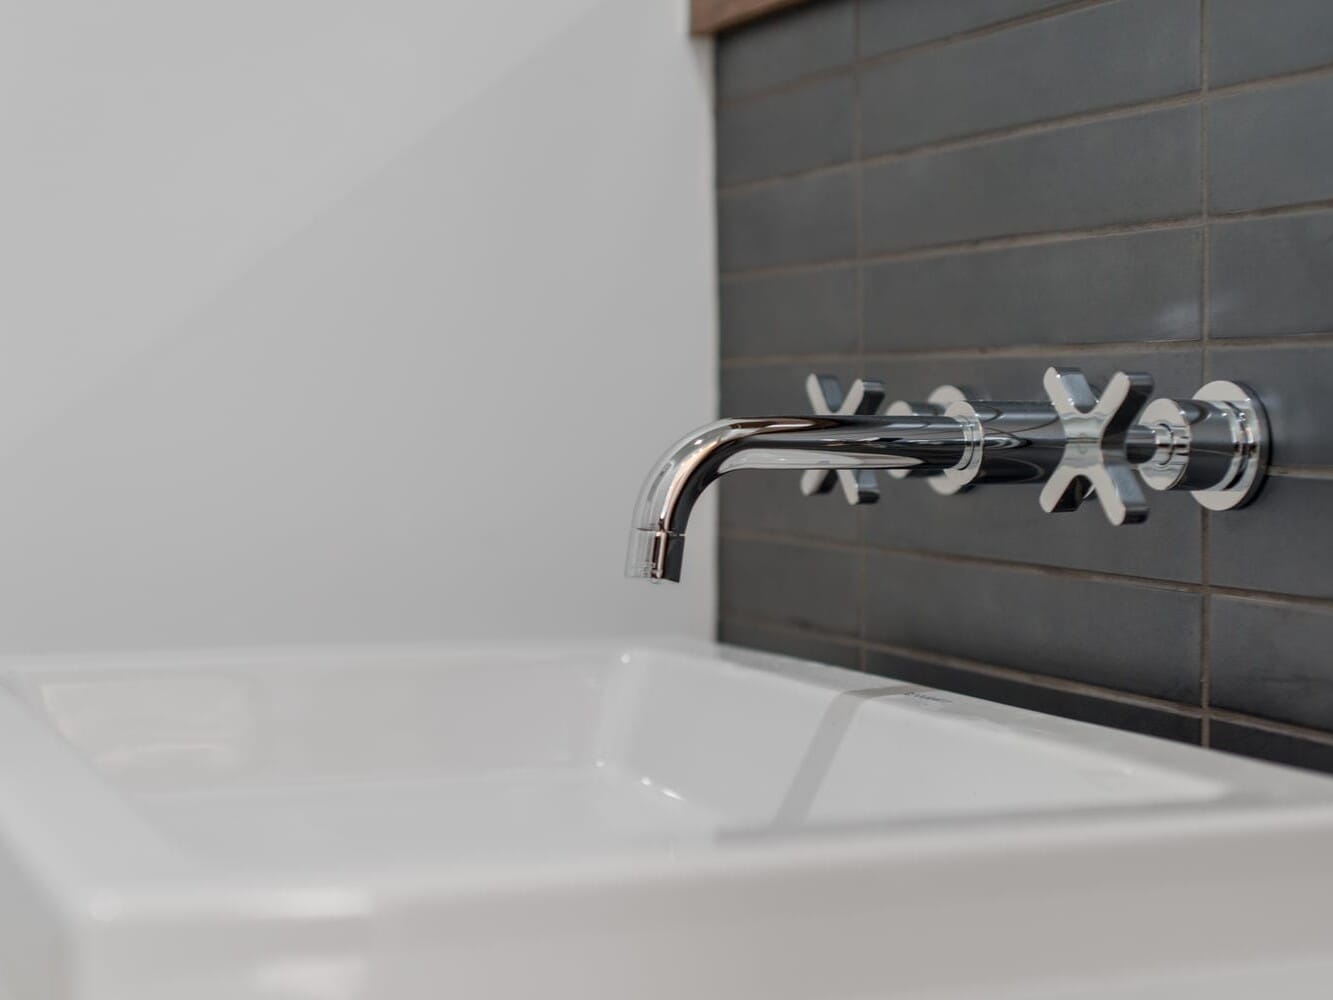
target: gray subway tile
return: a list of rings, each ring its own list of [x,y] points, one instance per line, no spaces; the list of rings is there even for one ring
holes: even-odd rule
[[[733,621],[724,618],[718,624],[718,638],[720,642],[846,668],[857,669],[859,665],[859,647],[850,642],[840,642],[822,636]]]
[[[1220,720],[1213,720],[1210,729],[1210,744],[1213,749],[1291,766],[1333,773],[1333,744]]]
[[[866,511],[866,538],[871,544],[897,549],[969,556],[1182,582],[1197,582],[1200,575],[1200,508],[1189,495],[1147,493],[1152,514],[1144,525],[1111,526],[1095,500],[1089,500],[1078,511],[1047,515],[1038,504],[1039,484],[981,488],[951,497],[939,497],[923,482],[909,480],[887,486],[877,508]]]
[[[808,414],[813,412],[806,393],[805,380],[812,371],[837,377],[845,389],[861,372],[859,359],[851,358],[844,361],[783,364],[728,365],[720,372],[720,414],[728,417],[796,414]]]
[[[856,266],[836,266],[808,271],[726,279],[719,286],[720,342],[721,357],[729,359],[769,355],[854,354],[858,349],[858,279]]]
[[[1213,707],[1333,731],[1333,611],[1266,601],[1255,601],[1218,596],[1213,598],[1210,620],[1210,701]]]
[[[855,142],[854,83],[850,73],[822,79],[749,101],[719,108],[716,118],[718,184],[728,185],[843,163],[853,158]]]
[[[1123,0],[1117,3],[1082,9],[950,45],[925,49],[867,67],[862,73],[863,143],[866,154],[882,154],[976,133],[1176,95],[1199,87],[1198,0]]]
[[[852,168],[787,179],[721,195],[718,199],[718,261],[722,271],[737,271],[787,265],[822,262],[852,257],[857,250],[856,199],[856,174]]]
[[[859,553],[853,550],[803,546],[777,542],[744,540],[722,537],[719,546],[719,606],[722,617],[755,619],[772,624],[856,637],[859,619]]]
[[[869,641],[963,658],[1180,702],[1198,700],[1201,609],[1198,593],[1014,568],[872,552],[867,557],[864,635]],[[1133,644],[1133,655],[1126,655],[1127,644]]]
[[[792,81],[803,77],[849,64],[855,57],[855,0],[824,0],[764,18],[737,31],[723,33],[716,42],[716,88],[720,98],[729,99]]]
[[[893,51],[984,27],[1058,6],[1068,0],[945,0],[861,0],[860,21],[860,52],[865,56]]]
[[[719,499],[719,521],[723,533],[765,534],[853,543],[858,537],[857,509],[846,503],[840,489],[809,498],[800,492],[800,473],[795,471],[750,470],[731,473],[721,478],[715,486]]]
[[[1216,585],[1275,593],[1333,599],[1333,531],[1329,531],[1329,511],[1333,509],[1333,481],[1270,477],[1256,501],[1245,509],[1211,516],[1209,531],[1209,578]]]
[[[1198,108],[1182,107],[1068,127],[964,148],[890,161],[864,170],[863,221],[866,252],[881,253],[995,237],[1095,227],[1185,216],[1200,209],[1200,160]]]
[[[1333,4],[1323,0],[1211,0],[1207,5],[1209,41],[1210,85],[1220,86],[1273,75],[1303,70],[1333,63]]]
[[[1324,416],[1328,404],[1329,374],[1333,369],[1333,346],[1286,342],[1274,346],[1214,347],[1209,353],[1207,379],[1226,379],[1243,383],[1252,388],[1263,403],[1271,426],[1272,461],[1280,465],[1313,466],[1333,466],[1333,439]]]
[[[1213,98],[1208,111],[1208,140],[1209,210],[1222,213],[1315,202],[1333,197],[1333,78],[1326,77]]]
[[[1198,339],[1200,324],[1202,233],[1196,228],[1079,239],[1057,243],[884,262],[866,267],[864,276],[865,342],[868,351],[920,348],[1184,340]]]
[[[879,360],[871,359],[864,362],[866,376],[883,380],[890,399],[922,400],[940,384],[954,384],[974,399],[1046,401],[1042,382],[1045,371],[1052,362],[1040,357],[996,357],[979,355],[949,355],[928,359]],[[1145,371],[1154,376],[1155,392],[1159,395],[1192,394],[1199,387],[1202,376],[1200,349],[1196,346],[1127,352],[1088,351],[1059,359],[1061,365],[1081,367],[1094,386],[1099,387],[1117,371]]]
[[[1320,211],[1287,216],[1218,222],[1211,225],[1210,290],[1209,314],[1211,335],[1216,337],[1308,334],[1333,330],[1333,228],[1333,211]]]
[[[1186,714],[1156,709],[1115,699],[1057,689],[911,657],[869,650],[865,670],[879,676],[914,683],[1043,713],[1189,743],[1199,743],[1201,724],[1199,718]]]

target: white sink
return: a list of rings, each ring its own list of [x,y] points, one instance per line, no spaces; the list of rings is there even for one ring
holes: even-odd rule
[[[1325,841],[1333,835],[1333,781],[853,673],[717,647],[568,646],[141,656],[122,660],[13,662],[0,675],[0,974],[14,1000],[194,1000],[488,997],[668,998],[949,996],[1095,982],[1117,971],[1182,976],[1196,962],[1253,958],[1305,971],[1324,960]]]

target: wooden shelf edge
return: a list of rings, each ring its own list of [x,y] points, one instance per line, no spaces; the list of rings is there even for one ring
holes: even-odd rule
[[[695,35],[711,35],[772,13],[804,3],[810,0],[691,0],[691,33]]]

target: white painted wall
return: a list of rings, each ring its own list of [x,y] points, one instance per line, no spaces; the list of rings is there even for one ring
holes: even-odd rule
[[[701,511],[683,587],[652,587],[620,578],[625,530],[639,480],[663,447],[714,412],[710,71],[706,49],[686,38],[686,0],[241,0],[187,4],[174,0],[25,0],[0,7],[0,513],[0,651],[635,632],[707,634],[712,624],[711,512]]]

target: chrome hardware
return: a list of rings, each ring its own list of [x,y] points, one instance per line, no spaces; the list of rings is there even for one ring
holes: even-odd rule
[[[1116,372],[1099,398],[1078,369],[1048,368],[1042,382],[1064,429],[1066,438],[1065,451],[1057,467],[1040,494],[1040,504],[1047,513],[1074,510],[1094,492],[1110,522],[1115,525],[1143,522],[1148,514],[1146,498],[1130,466],[1126,450],[1126,434],[1152,392],[1153,379],[1148,374]]]
[[[899,400],[891,404],[886,411],[886,415],[940,415],[945,413],[950,405],[964,401],[966,397],[962,390],[952,385],[943,385],[938,387],[929,395],[924,403],[915,403]],[[924,473],[920,470],[894,469],[886,472],[890,478],[903,479],[916,475],[928,474],[927,484],[940,495],[952,495],[966,488],[968,484],[957,470],[945,470],[939,473]]]
[[[1261,488],[1268,459],[1268,439],[1266,413],[1253,392],[1243,385],[1227,381],[1214,381],[1201,388],[1190,401],[1160,398],[1150,402],[1141,419],[1152,430],[1160,443],[1152,459],[1139,466],[1140,476],[1154,490],[1188,489],[1201,505],[1216,512],[1233,509],[1251,502]]]
[[[1156,399],[1143,408],[1153,384],[1149,375],[1116,373],[1099,398],[1079,370],[1051,368],[1043,381],[1051,402],[1001,402],[965,399],[959,390],[941,386],[925,403],[894,402],[883,415],[874,415],[884,396],[880,383],[858,380],[844,397],[836,378],[811,375],[806,384],[816,415],[737,418],[718,421],[694,431],[663,457],[644,484],[635,511],[626,571],[628,576],[679,581],[686,525],[697,497],[720,475],[748,469],[802,469],[802,490],[808,494],[829,492],[837,481],[849,503],[871,503],[879,496],[874,470],[886,471],[894,479],[923,474],[934,490],[945,495],[980,484],[1044,483],[1039,500],[1046,511],[1071,510],[1094,494],[1113,525],[1143,521],[1149,513],[1139,478],[1155,490],[1186,489],[1209,510],[1227,510],[1250,501],[1261,486],[1268,462],[1269,438],[1263,407],[1250,390],[1231,382],[1211,382],[1189,400]]]
[[[876,413],[883,402],[885,394],[881,382],[856,379],[847,394],[843,395],[840,382],[836,377],[812,373],[806,379],[806,393],[815,413],[821,415],[866,415]],[[840,469],[836,470],[810,469],[803,473],[800,483],[801,491],[808,496],[829,492],[836,483],[841,486],[846,501],[852,505],[876,503],[879,498],[879,488],[872,471],[857,469]]]
[[[680,577],[685,529],[692,508],[703,490],[722,474],[749,469],[947,469],[962,463],[973,446],[971,430],[948,416],[886,416],[833,414],[825,416],[740,418],[717,421],[691,433],[663,457],[646,480],[635,507],[626,572],[628,576],[677,581]]]

